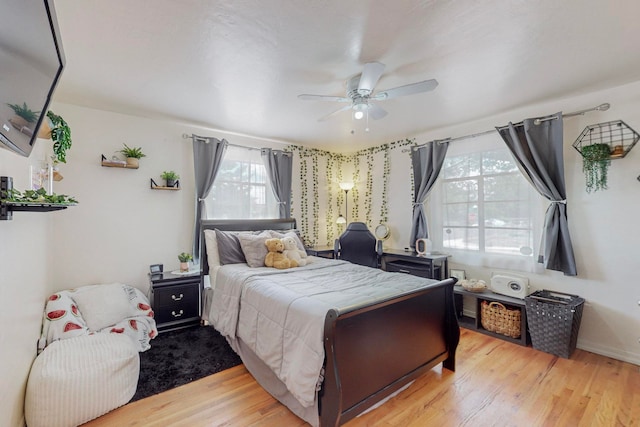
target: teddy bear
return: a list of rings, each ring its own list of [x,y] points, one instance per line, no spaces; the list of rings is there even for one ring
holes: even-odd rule
[[[284,249],[283,253],[286,257],[295,261],[299,266],[303,266],[308,264],[310,260],[307,259],[306,251],[300,250],[297,245],[296,240],[292,237],[283,237],[282,241],[284,245]]]
[[[295,260],[289,259],[283,254],[284,248],[284,244],[281,239],[276,238],[266,239],[265,244],[268,252],[265,258],[265,266],[269,267],[273,267],[279,269],[285,269],[299,266]]]

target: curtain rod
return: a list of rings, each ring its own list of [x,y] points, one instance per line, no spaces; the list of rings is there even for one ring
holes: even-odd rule
[[[590,108],[569,113],[563,114],[563,118],[572,117],[580,115],[583,115],[588,112],[597,111],[607,111],[610,107],[610,103],[604,103],[597,106]],[[451,142],[464,139],[473,138],[480,136],[486,135],[498,131],[497,129],[493,129],[481,132],[462,136],[458,137],[445,139],[441,140],[441,142]],[[541,124],[543,121],[554,120],[558,119],[558,115],[553,115],[551,116],[543,117],[535,119],[533,124],[537,125]],[[524,122],[520,122],[513,125],[515,126],[522,126]],[[498,128],[500,130],[507,129],[509,126],[505,126]],[[427,143],[414,146],[414,148],[423,146]],[[403,152],[410,151],[409,149],[405,150],[402,150]]]
[[[227,141],[228,146],[242,148],[250,150],[254,150],[261,151],[261,148],[252,147],[235,144],[230,143]],[[194,138],[209,139],[206,137],[204,137],[193,134],[189,135],[183,132],[182,137],[184,139],[191,139],[193,140]]]

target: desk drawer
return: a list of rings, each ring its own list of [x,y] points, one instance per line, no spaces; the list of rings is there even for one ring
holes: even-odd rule
[[[431,267],[429,264],[415,263],[401,260],[386,262],[386,271],[391,272],[399,272],[413,275],[426,278],[438,278],[442,276],[440,274],[441,268],[440,266],[435,266],[434,271],[434,277],[431,277]]]

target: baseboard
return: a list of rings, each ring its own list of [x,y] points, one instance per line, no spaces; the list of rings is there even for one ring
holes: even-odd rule
[[[600,355],[636,365],[640,366],[640,354],[624,351],[613,349],[609,347],[604,347],[595,343],[582,340],[578,340],[576,347],[583,350]]]

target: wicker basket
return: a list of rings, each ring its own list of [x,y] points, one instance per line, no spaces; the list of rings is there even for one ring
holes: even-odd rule
[[[488,302],[483,300],[481,303],[481,323],[484,329],[489,331],[508,336],[512,338],[519,338],[521,335],[521,313],[520,309],[511,309],[498,302]]]
[[[525,298],[528,323],[533,348],[564,358],[569,358],[575,349],[585,300],[579,296],[546,290],[542,290],[533,293]]]

